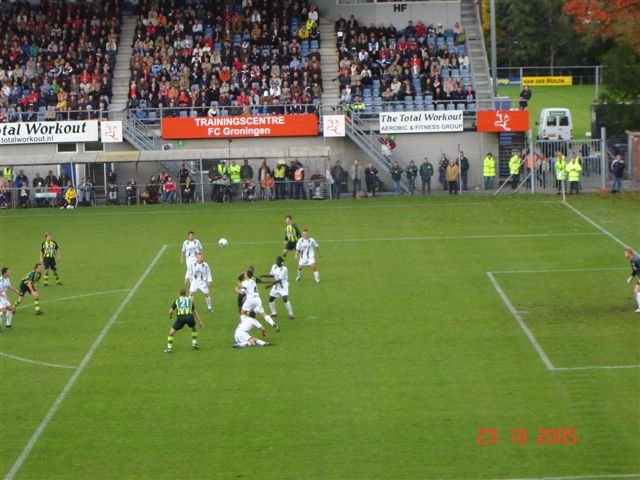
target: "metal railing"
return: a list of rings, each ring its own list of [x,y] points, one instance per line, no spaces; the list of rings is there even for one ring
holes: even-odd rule
[[[33,122],[61,121],[86,120],[107,120],[111,118],[113,112],[105,110],[79,110],[49,111],[55,118],[47,118],[47,111],[37,111],[17,112],[14,110],[5,110],[3,114],[0,118],[0,123]],[[19,118],[12,118],[16,116]]]

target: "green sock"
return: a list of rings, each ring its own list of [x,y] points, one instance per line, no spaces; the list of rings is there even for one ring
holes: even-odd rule
[[[58,281],[59,283],[59,276],[57,272],[58,271],[54,271],[54,275],[57,283]]]
[[[167,343],[167,347],[168,349],[172,349],[173,344],[174,336],[173,334],[169,334],[168,337]]]
[[[35,298],[34,301],[35,310],[36,312],[40,311],[40,307],[39,303],[40,303],[38,298]]]
[[[195,329],[196,328],[192,329],[192,345],[196,345],[197,344],[197,340],[198,334],[197,330]]]
[[[45,273],[43,279],[44,277],[44,285],[46,286],[48,283],[48,275],[49,274]]]

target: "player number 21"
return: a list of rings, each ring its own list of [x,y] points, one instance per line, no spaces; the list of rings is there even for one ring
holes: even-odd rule
[[[489,429],[482,428],[478,428],[478,434],[477,441],[479,445],[485,445],[489,444],[492,445],[497,442],[497,432],[495,428],[487,428]]]

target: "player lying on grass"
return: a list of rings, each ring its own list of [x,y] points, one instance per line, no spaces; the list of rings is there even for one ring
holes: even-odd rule
[[[40,303],[39,294],[34,286],[39,282],[41,275],[41,263],[36,263],[33,270],[22,279],[18,291],[18,297],[13,306],[14,310],[22,303],[24,297],[28,292],[33,298],[36,315],[41,315],[45,313],[40,308],[39,301]]]
[[[282,298],[290,319],[294,319],[293,314],[292,306],[289,300],[288,295],[289,282],[288,281],[288,271],[287,267],[283,265],[283,258],[279,255],[274,262],[276,262],[272,267],[269,275],[262,276],[266,278],[274,279],[272,282],[267,282],[266,287],[271,289],[269,299],[269,305],[272,317],[277,317],[275,302],[275,298]]]
[[[264,319],[275,331],[279,332],[280,330],[277,324],[273,320],[270,315],[266,314],[261,301],[256,283],[253,270],[247,270],[244,275],[244,279],[240,285],[236,287],[236,292],[246,296],[243,304],[241,308],[241,315],[248,316],[251,311],[261,315]]]
[[[259,321],[246,315],[242,315],[240,322],[237,327],[234,335],[235,341],[234,348],[242,348],[254,346],[271,346],[272,344],[251,336],[249,332],[253,329],[259,329],[263,337],[266,337],[266,331]]]
[[[167,348],[163,351],[170,354],[173,350],[173,344],[175,333],[180,330],[186,325],[192,329],[192,350],[198,350],[199,346],[197,342],[198,335],[198,331],[196,327],[196,319],[200,328],[204,328],[204,325],[194,305],[192,297],[187,295],[186,289],[180,289],[180,295],[172,304],[169,311],[169,319],[171,319],[175,311],[176,319],[169,333],[167,343]]]
[[[2,274],[0,278],[0,328],[2,325],[2,315],[6,317],[6,329],[12,329],[12,320],[14,309],[11,305],[11,301],[7,294],[8,291],[12,291],[17,294],[20,292],[15,288],[11,286],[10,280],[11,270],[7,267],[2,267]]]
[[[635,276],[638,278],[637,282],[634,288],[637,304],[637,308],[635,311],[636,313],[640,313],[640,257],[634,254],[633,250],[630,248],[626,248],[624,253],[626,258],[630,259],[631,267],[631,273],[626,283],[631,283]]]

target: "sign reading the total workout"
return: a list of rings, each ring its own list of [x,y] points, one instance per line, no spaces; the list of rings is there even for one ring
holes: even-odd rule
[[[522,85],[537,86],[572,86],[572,76],[535,76],[531,77],[523,76],[522,79]]]
[[[428,111],[406,112],[392,112],[380,113],[379,117],[380,127],[380,132],[384,134],[419,133],[429,133],[456,132],[463,131],[463,111],[453,110],[449,111]]]
[[[488,111],[477,111],[477,132],[521,132],[529,130],[529,112],[526,110],[492,110]]]
[[[0,145],[27,144],[56,143],[94,142],[98,141],[98,121],[61,121],[59,122],[26,122],[8,123],[0,124]]]
[[[162,136],[164,140],[185,139],[208,139],[255,137],[314,136],[318,135],[318,117],[313,114],[296,114],[292,115],[254,115],[211,117],[173,118],[162,118]]]

